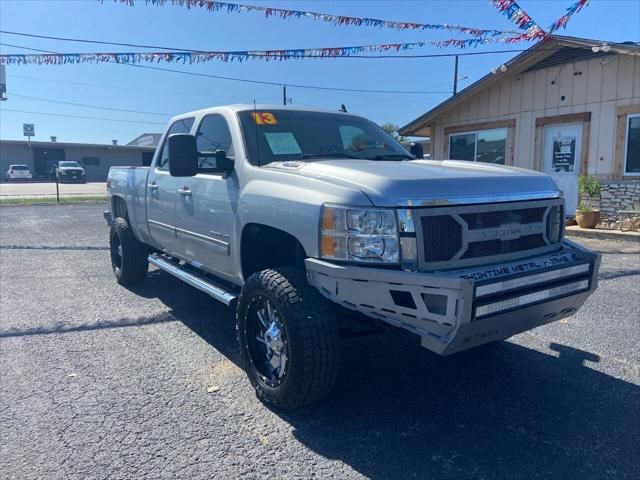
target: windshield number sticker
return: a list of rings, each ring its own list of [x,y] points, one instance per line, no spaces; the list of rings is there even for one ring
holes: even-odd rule
[[[251,114],[256,124],[261,125],[275,125],[279,123],[273,113],[267,112],[252,112]]]

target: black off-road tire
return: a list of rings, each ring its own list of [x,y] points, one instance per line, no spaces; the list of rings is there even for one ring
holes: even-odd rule
[[[118,283],[122,285],[130,285],[141,281],[145,279],[148,271],[148,247],[134,237],[128,222],[125,218],[119,217],[115,217],[111,223],[110,238],[110,251],[112,267]],[[118,244],[123,248],[118,252]]]
[[[237,331],[241,360],[245,370],[260,400],[274,407],[284,409],[294,409],[317,401],[326,396],[333,389],[339,369],[339,340],[333,305],[308,283],[304,270],[290,267],[282,267],[253,273],[247,280],[242,290],[236,311]],[[286,372],[280,384],[274,387],[267,382],[257,369],[251,356],[248,343],[247,326],[250,319],[247,315],[256,296],[269,299],[279,312],[284,328],[288,345],[288,364]]]

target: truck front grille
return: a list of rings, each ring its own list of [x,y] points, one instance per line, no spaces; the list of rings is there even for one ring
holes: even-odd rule
[[[563,211],[563,199],[553,199],[538,201],[447,207],[440,207],[419,209],[415,212],[418,243],[420,255],[419,266],[421,270],[429,270],[468,266],[497,261],[507,261],[552,250],[558,247],[562,239]]]

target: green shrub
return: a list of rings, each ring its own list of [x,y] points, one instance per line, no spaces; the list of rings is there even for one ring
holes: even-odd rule
[[[593,211],[593,208],[589,205],[585,203],[581,203],[576,209],[576,212],[580,213]]]
[[[598,179],[593,176],[583,175],[579,177],[578,187],[580,194],[591,197],[596,197],[600,195],[602,187]]]

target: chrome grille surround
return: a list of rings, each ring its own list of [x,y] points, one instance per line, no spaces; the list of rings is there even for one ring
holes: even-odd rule
[[[553,199],[515,202],[414,209],[418,254],[418,266],[420,271],[428,271],[462,267],[514,260],[551,251],[560,248],[562,239],[562,225],[564,218],[564,200],[560,198]]]

